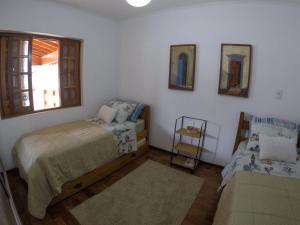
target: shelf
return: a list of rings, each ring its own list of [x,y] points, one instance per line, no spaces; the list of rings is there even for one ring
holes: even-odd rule
[[[178,130],[177,129],[176,133],[181,135],[188,136],[194,138],[201,138],[202,135],[200,131],[189,130],[186,128],[182,128]]]
[[[195,166],[194,165],[190,165],[186,164],[186,160],[189,159],[183,156],[177,156],[175,157],[174,157],[171,163],[175,165],[182,166],[180,167],[185,167],[185,168],[194,170]]]
[[[189,117],[183,116],[175,120],[175,128],[173,141],[171,161],[172,165],[180,166],[191,170],[194,172],[200,164],[201,157],[201,153],[207,149],[202,148],[204,147],[204,140],[207,124],[206,120]],[[194,126],[194,124],[199,124],[200,127]],[[191,122],[193,122],[193,126],[190,126]],[[187,141],[191,138],[191,142]],[[188,121],[185,120],[188,119]]]
[[[175,148],[176,148],[179,152],[184,153],[192,157],[196,157],[198,152],[198,146],[197,146],[190,144],[180,142],[180,143],[177,144]]]

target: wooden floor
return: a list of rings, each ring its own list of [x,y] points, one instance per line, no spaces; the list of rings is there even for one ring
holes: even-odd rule
[[[72,216],[68,211],[86,200],[99,193],[129,173],[143,163],[148,159],[151,159],[169,166],[170,157],[169,153],[153,149],[146,155],[127,165],[117,172],[107,177],[86,189],[53,206],[49,207],[46,217],[42,220],[36,219],[29,214],[27,210],[27,186],[23,180],[20,177],[17,170],[13,170],[8,173],[8,176],[17,208],[20,214],[21,219],[24,225],[78,225],[77,221]],[[220,177],[221,168],[213,165],[202,163],[194,174],[205,179],[205,182],[182,225],[211,225],[213,220],[214,213],[215,213],[219,196],[217,189],[221,181],[221,175]],[[173,168],[179,169],[177,166]]]

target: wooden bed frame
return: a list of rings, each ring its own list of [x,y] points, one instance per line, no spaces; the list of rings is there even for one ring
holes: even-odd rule
[[[139,141],[145,138],[146,139],[146,143],[139,147],[137,152],[133,152],[125,155],[123,155],[116,159],[76,179],[68,182],[63,185],[62,189],[62,193],[55,197],[52,201],[50,205],[53,205],[78,192],[83,189],[95,183],[101,179],[118,170],[130,162],[148,152],[149,148],[149,137],[150,115],[150,106],[145,106],[144,111],[141,117],[145,122],[145,127],[143,131],[137,133],[137,140]]]
[[[241,112],[240,115],[236,137],[233,153],[237,150],[239,145],[241,142],[246,140],[246,139],[243,135],[244,132],[250,129],[250,122],[246,120],[244,112]],[[297,145],[299,149],[300,147],[300,134],[299,132],[298,139],[298,143]]]

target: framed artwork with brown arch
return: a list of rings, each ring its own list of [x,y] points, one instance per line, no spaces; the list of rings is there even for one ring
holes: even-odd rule
[[[249,93],[250,80],[251,74],[252,46],[247,44],[221,44],[221,54],[220,71],[219,86],[218,93],[223,95],[227,95],[247,98]]]
[[[170,48],[170,58],[169,81],[169,89],[185,90],[192,91],[194,90],[195,69],[196,55],[196,45],[194,44],[186,44],[184,45],[171,45]]]

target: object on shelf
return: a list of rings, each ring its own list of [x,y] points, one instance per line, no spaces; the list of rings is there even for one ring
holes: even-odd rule
[[[185,164],[184,162],[185,166],[192,168],[194,168],[195,164],[194,160],[189,158],[187,160],[186,158]]]

